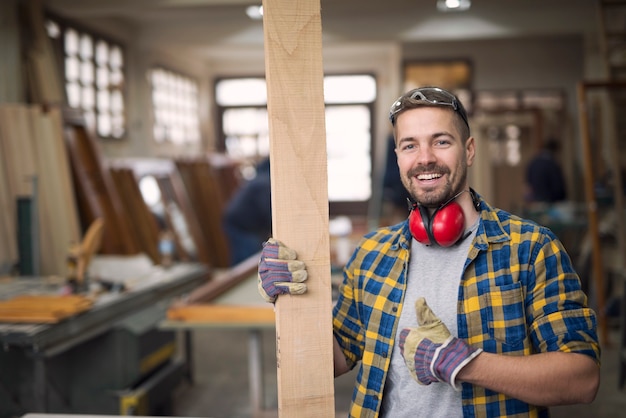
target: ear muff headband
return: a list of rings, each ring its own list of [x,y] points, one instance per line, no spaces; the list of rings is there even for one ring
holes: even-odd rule
[[[460,239],[463,234],[465,221],[463,211],[460,205],[454,201],[452,201],[436,209],[432,216],[429,215],[428,209],[418,204],[411,212],[409,219],[409,228],[414,238],[419,242],[426,245],[430,245],[435,244],[444,247],[448,247],[453,245]]]

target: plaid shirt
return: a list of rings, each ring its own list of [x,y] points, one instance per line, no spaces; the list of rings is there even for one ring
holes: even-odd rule
[[[586,295],[581,291],[580,282],[562,245],[549,229],[494,208],[481,199],[481,221],[466,261],[458,294],[458,337],[486,352],[517,356],[556,351],[582,353],[592,357],[599,365],[600,351],[597,339],[595,313],[587,307]],[[405,292],[411,239],[407,221],[391,227],[380,229],[365,236],[344,270],[344,279],[333,315],[334,333],[351,368],[360,362],[352,399],[350,417],[378,417],[382,396]],[[462,399],[463,417],[548,417],[548,411],[475,385],[463,383]]]

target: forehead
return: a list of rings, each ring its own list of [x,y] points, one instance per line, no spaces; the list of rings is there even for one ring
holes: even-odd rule
[[[446,107],[424,106],[405,110],[397,116],[396,130],[411,129],[424,129],[437,127],[442,128],[454,125],[454,110],[445,108]]]
[[[455,120],[455,115],[452,111],[442,107],[428,107],[424,106],[403,111],[398,117],[393,129],[396,145],[399,140],[415,139],[419,137],[433,137],[437,135],[446,134],[454,138],[460,138],[461,134]]]

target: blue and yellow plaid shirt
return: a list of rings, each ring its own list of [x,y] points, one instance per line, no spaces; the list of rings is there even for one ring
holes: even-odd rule
[[[581,353],[590,356],[599,364],[600,356],[595,313],[587,306],[586,296],[582,291],[579,279],[563,246],[549,229],[494,208],[481,199],[481,220],[466,261],[458,294],[458,337],[486,352],[517,356],[556,351]],[[378,417],[399,317],[404,302],[411,238],[407,221],[391,227],[380,229],[365,236],[345,268],[339,299],[333,311],[334,333],[351,368],[360,363],[353,394],[350,417]],[[509,417],[513,416],[548,417],[547,409],[534,406],[475,385],[463,383],[462,399],[463,417]]]

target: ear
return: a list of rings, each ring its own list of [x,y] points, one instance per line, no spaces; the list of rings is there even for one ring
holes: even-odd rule
[[[467,140],[465,144],[466,157],[467,167],[472,166],[474,161],[476,149],[475,148],[475,138],[470,136]]]

